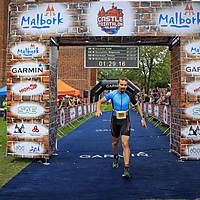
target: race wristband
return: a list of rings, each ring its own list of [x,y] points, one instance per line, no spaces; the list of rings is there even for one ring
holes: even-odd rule
[[[141,116],[141,119],[145,117],[143,116]]]

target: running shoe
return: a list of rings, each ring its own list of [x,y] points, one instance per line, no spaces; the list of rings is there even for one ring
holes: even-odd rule
[[[125,168],[123,173],[122,176],[123,178],[130,179],[131,177],[130,173],[128,168]]]
[[[118,161],[119,159],[114,158],[113,163],[113,168],[118,168],[119,166]]]

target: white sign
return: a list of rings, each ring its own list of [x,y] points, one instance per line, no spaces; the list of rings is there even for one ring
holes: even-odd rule
[[[23,82],[14,84],[11,89],[13,93],[16,93],[14,94],[25,96],[38,95],[42,94],[45,90],[45,89],[44,85],[40,84],[41,83],[26,81],[28,82]]]
[[[187,146],[185,151],[186,155],[190,157],[191,158],[199,159],[200,157],[200,144],[197,144],[193,145],[189,145]]]
[[[67,8],[65,4],[61,3],[46,3],[42,4],[38,4],[36,9],[26,11],[21,14],[18,19],[18,25],[24,34],[39,35],[43,34],[44,35],[67,33],[67,30],[69,26],[70,20],[70,16],[67,12]]]
[[[88,104],[88,113],[90,113],[90,104]]]
[[[70,118],[71,120],[75,119],[75,108],[70,108]]]
[[[196,62],[192,62],[185,66],[185,71],[192,74],[193,75],[200,75],[200,62],[198,61]]]
[[[200,41],[198,41],[190,43],[185,46],[185,51],[190,54],[197,56],[199,56],[200,54]]]
[[[40,63],[30,62],[22,62],[24,63],[20,63],[15,65],[11,68],[11,72],[15,75],[19,76],[30,77],[39,75],[44,73],[45,71],[44,65]]]
[[[82,106],[78,106],[78,116],[81,116],[82,114]]]
[[[134,21],[129,19],[132,19],[134,15],[134,12],[130,3],[131,2],[103,2],[101,3],[97,2],[93,2],[92,1],[91,6],[88,10],[88,22],[91,34],[95,36],[131,36],[133,31],[134,23]]]
[[[144,108],[143,106],[144,109],[145,114],[146,112],[146,103],[144,103]]]
[[[30,57],[35,57],[40,56],[45,52],[46,48],[45,46],[39,43],[33,42],[28,42],[24,43],[20,43],[17,45],[11,48],[11,50],[12,54],[13,54],[19,57],[25,57],[23,58]]]
[[[96,103],[94,103],[94,113],[96,110]]]
[[[197,105],[193,106],[192,106],[188,108],[185,109],[185,113],[190,116],[194,118],[200,119],[200,104]]]
[[[152,105],[150,104],[148,104],[148,114],[152,114]]]
[[[19,137],[29,138],[32,137],[39,137],[48,136],[48,130],[45,126],[38,124],[18,123],[20,124],[14,124],[10,126],[7,127],[7,130],[9,134]]]
[[[192,125],[188,126],[189,127],[183,129],[181,132],[183,136],[187,138],[200,139],[200,126],[198,125]]]
[[[65,112],[63,108],[62,108],[60,112],[60,121],[61,127],[65,126]]]
[[[177,34],[178,33],[185,33],[189,34],[194,33],[198,33],[199,31],[200,22],[199,18],[200,12],[199,13],[200,8],[199,4],[189,3],[184,4],[184,5],[162,10],[158,13],[157,22],[158,26],[160,27],[162,31],[165,31]]]
[[[164,123],[166,123],[167,125],[168,121],[168,111],[166,105],[163,110],[163,119]]]
[[[24,156],[36,156],[42,154],[44,152],[44,148],[38,143],[32,142],[14,142],[12,146],[11,145],[11,150],[12,150],[14,154]]]
[[[35,103],[30,102],[26,103],[19,103],[11,107],[11,112],[16,115],[22,117],[37,117],[43,115],[45,110],[44,107],[39,104]]]
[[[84,106],[84,115],[88,114],[87,113],[87,108],[85,104]]]
[[[159,108],[156,104],[154,107],[154,115],[157,117],[159,117]]]
[[[200,95],[200,82],[191,82],[193,83],[189,83],[186,87],[186,91],[191,94],[194,95]]]

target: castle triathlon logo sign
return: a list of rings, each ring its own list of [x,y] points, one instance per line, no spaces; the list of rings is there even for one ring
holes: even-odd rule
[[[29,10],[24,12],[20,15],[18,23],[20,27],[24,32],[25,33],[33,35],[42,34],[48,34],[60,32],[59,33],[67,32],[67,28],[69,24],[69,17],[67,14],[66,8],[64,4],[58,4],[60,3],[56,4],[46,4],[38,5],[38,8],[33,10]]]
[[[105,11],[104,7],[99,11],[97,19],[97,23],[100,28],[101,26],[101,30],[108,34],[113,35],[117,33],[120,29],[120,28],[124,26],[124,22],[123,15],[124,17],[123,11],[122,9],[118,9],[116,5],[115,7],[113,3],[112,7],[113,8],[106,11]]]
[[[161,29],[162,29],[168,32],[179,33],[194,33],[199,32],[200,22],[200,15],[199,8],[200,8],[198,4],[186,4],[186,5],[170,9],[164,10],[166,11],[161,11],[158,16],[158,23]]]

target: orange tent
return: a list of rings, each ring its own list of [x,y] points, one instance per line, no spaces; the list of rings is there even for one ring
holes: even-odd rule
[[[63,81],[58,79],[57,82],[57,94],[60,95],[75,95],[80,96],[80,91],[75,89],[67,84]]]

